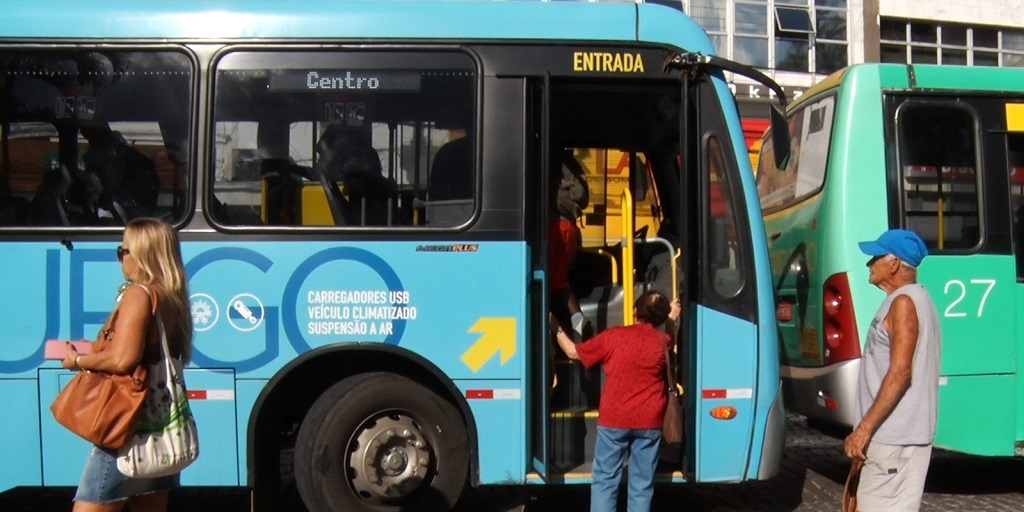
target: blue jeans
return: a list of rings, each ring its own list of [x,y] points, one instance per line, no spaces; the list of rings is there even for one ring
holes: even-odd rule
[[[629,454],[628,485],[628,512],[650,512],[654,488],[654,477],[662,434],[660,429],[643,429],[639,430],[610,428],[598,426],[593,469],[593,482],[591,490],[591,512],[615,512],[619,486],[627,450]]]

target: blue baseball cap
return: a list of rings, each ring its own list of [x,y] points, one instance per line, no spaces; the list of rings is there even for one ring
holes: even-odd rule
[[[892,229],[885,232],[875,241],[859,242],[860,250],[870,256],[884,256],[892,253],[901,260],[913,266],[917,267],[928,253],[928,249],[922,239],[914,232],[901,229]]]

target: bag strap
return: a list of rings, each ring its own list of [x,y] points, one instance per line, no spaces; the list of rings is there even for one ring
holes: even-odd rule
[[[145,290],[150,297],[152,302],[152,306],[151,313],[156,316],[158,316],[158,312],[159,298],[158,294],[148,286],[144,284],[140,283],[132,283],[132,285],[140,287]],[[120,302],[117,304],[120,305]]]
[[[141,284],[130,282],[125,282],[119,289],[115,305],[100,332],[96,342],[100,342],[100,336],[105,344],[110,342],[110,336],[113,332],[113,328],[115,323],[124,294],[130,286],[137,284],[153,296],[148,287]],[[101,345],[97,345],[97,349],[100,349]],[[105,348],[106,345],[101,346]]]
[[[134,283],[143,288],[150,296],[153,303],[152,313],[153,317],[156,321],[161,341],[161,346],[162,352],[161,359],[165,361],[166,364],[169,364],[170,352],[166,333],[158,307],[159,298],[157,293],[144,284],[138,283]]]
[[[678,389],[677,385],[676,380],[672,372],[672,367],[669,349],[667,343],[664,347],[665,360],[666,364],[666,377],[669,388],[670,393],[676,393]]]

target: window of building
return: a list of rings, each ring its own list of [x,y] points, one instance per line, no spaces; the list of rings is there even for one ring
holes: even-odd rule
[[[814,33],[814,28],[811,21],[808,9],[803,8],[775,6],[775,15],[776,27],[778,31],[783,32],[800,33],[809,34]]]
[[[708,32],[718,54],[739,62],[760,68],[822,74],[827,74],[847,66],[849,40],[847,24],[847,0],[685,0],[686,12]]]
[[[477,178],[473,127],[476,78],[475,63],[461,52],[435,53],[330,50],[318,52],[230,52],[217,63],[213,115],[214,170],[210,214],[217,223],[227,226],[338,227],[453,227],[466,223],[474,210]]]
[[[983,27],[959,24],[889,18],[882,18],[881,23],[881,61],[899,63],[1017,67],[1024,67],[1024,30],[998,27]]]
[[[814,63],[814,72],[821,74],[828,74],[847,66],[849,62],[848,55],[848,34],[847,21],[848,17],[846,0],[815,0],[814,10],[816,24]]]
[[[746,2],[736,1],[734,5],[734,41],[733,46],[734,60],[757,67],[765,68],[769,67],[769,23],[767,2]]]

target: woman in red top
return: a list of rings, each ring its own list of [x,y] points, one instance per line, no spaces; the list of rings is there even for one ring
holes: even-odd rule
[[[635,301],[634,312],[637,324],[608,329],[585,343],[576,345],[559,326],[555,334],[558,344],[570,359],[579,360],[588,368],[602,363],[607,377],[600,401],[591,498],[591,512],[615,512],[625,454],[629,453],[629,475],[628,512],[650,512],[656,468],[667,397],[665,347],[671,345],[671,338],[657,328],[668,320],[677,321],[681,308],[680,300],[669,302],[665,295],[649,290]]]

